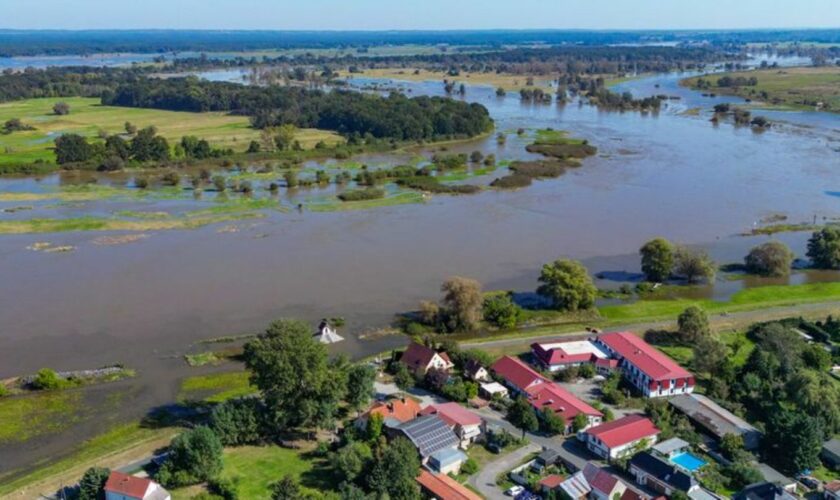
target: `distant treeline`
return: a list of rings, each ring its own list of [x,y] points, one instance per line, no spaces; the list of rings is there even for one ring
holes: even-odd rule
[[[136,68],[129,69],[113,68],[73,67],[64,67],[60,68],[50,68],[42,70],[28,69],[22,72],[4,71],[0,78],[0,102],[4,102],[22,99],[48,97],[99,97],[106,91],[114,88],[121,82],[130,81],[139,77],[148,70]]]
[[[409,97],[394,93],[386,97],[372,94],[338,90],[328,92],[297,87],[260,87],[221,82],[211,82],[192,77],[167,79],[139,79],[119,85],[114,91],[103,93],[102,102],[107,105],[195,112],[221,111],[250,116],[254,127],[261,128],[290,123],[302,128],[317,128],[336,131],[342,134],[401,140],[425,140],[475,136],[488,131],[493,125],[488,111],[483,105],[436,97]]]

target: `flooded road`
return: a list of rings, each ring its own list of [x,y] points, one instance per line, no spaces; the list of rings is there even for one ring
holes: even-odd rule
[[[100,232],[0,236],[0,378],[31,372],[45,366],[63,370],[82,369],[120,362],[138,370],[131,403],[117,413],[129,419],[177,398],[178,378],[200,371],[187,369],[181,357],[203,339],[260,331],[276,317],[297,317],[314,322],[323,317],[345,317],[347,341],[332,348],[358,357],[405,343],[398,335],[362,340],[357,334],[390,324],[394,313],[413,309],[420,300],[437,297],[441,281],[454,274],[478,278],[487,289],[533,290],[541,264],[563,256],[583,260],[591,272],[639,272],[637,250],[646,240],[658,236],[707,248],[719,262],[740,261],[750,247],[769,238],[737,236],[769,216],[784,215],[792,223],[840,217],[840,167],[838,115],[799,116],[789,124],[761,133],[723,123],[714,127],[703,114],[688,117],[681,112],[696,105],[708,110],[713,100],[693,96],[672,102],[657,115],[605,112],[586,105],[533,105],[520,103],[518,96],[496,97],[494,89],[469,85],[465,98],[488,106],[499,130],[509,134],[509,141],[501,147],[493,136],[455,147],[451,151],[494,153],[499,160],[523,157],[524,142],[512,131],[553,127],[587,139],[599,148],[599,155],[557,179],[539,181],[522,191],[487,191],[471,196],[435,196],[423,204],[386,207],[359,212],[277,212],[259,221],[239,223],[237,232],[219,232],[218,225],[187,231],[152,231],[147,238],[125,245],[96,245]],[[87,422],[72,436],[34,440],[23,445],[0,446],[0,471],[52,455],[97,426]],[[621,89],[643,93],[650,87],[678,92],[674,74],[622,84]],[[47,254],[26,249],[39,241],[76,246],[75,252]],[[442,83],[402,83],[414,95],[443,93]],[[33,180],[0,180],[0,191],[31,191]],[[804,257],[806,233],[777,235]],[[59,204],[48,209],[58,213],[75,213],[79,207]],[[137,202],[128,208],[154,209],[154,203]],[[473,181],[486,184],[500,173]],[[718,285],[725,291],[738,286],[729,282]],[[58,183],[56,175],[41,182]],[[377,162],[381,156],[358,160]],[[605,280],[598,285],[618,286]]]

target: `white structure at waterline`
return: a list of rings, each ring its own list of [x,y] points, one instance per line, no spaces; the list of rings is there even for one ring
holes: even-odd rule
[[[337,334],[336,330],[330,326],[329,322],[324,318],[319,325],[318,330],[315,335],[319,342],[325,344],[331,344],[339,342],[344,340],[344,338]]]

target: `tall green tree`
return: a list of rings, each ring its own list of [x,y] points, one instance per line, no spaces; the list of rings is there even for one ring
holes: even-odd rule
[[[696,306],[690,306],[681,313],[678,318],[678,331],[681,342],[688,344],[692,344],[697,342],[701,339],[711,336],[711,331],[707,314],[700,308]]]
[[[323,405],[334,405],[337,401],[336,387],[333,380],[338,374],[330,372],[326,348],[314,338],[311,328],[307,323],[296,320],[280,320],[271,324],[267,331],[245,345],[244,354],[246,365],[251,371],[251,381],[261,392],[267,407],[278,425],[295,427],[315,424]]]
[[[385,496],[392,500],[417,500],[421,498],[420,491],[415,479],[420,473],[420,459],[417,451],[412,443],[404,438],[398,437],[388,444],[381,456],[377,457],[370,473],[367,477],[368,487],[381,498]]]
[[[766,455],[774,460],[781,468],[785,472],[793,474],[817,468],[820,464],[819,456],[823,441],[823,437],[818,420],[805,413],[778,409],[772,412],[766,427],[765,437],[763,441]]]
[[[454,332],[468,332],[477,329],[482,318],[482,306],[483,296],[480,283],[473,279],[456,276],[448,279],[441,285],[441,290],[444,294],[442,302],[442,312],[448,330]]]
[[[570,260],[561,259],[543,266],[539,279],[541,285],[537,288],[537,293],[551,300],[555,308],[560,310],[573,311],[588,309],[594,306],[597,295],[597,290],[587,270],[581,263]]]
[[[282,479],[272,485],[272,500],[302,500],[306,498],[301,489],[298,479],[290,474],[286,474]]]
[[[827,226],[820,230],[813,233],[807,244],[807,255],[812,261],[815,267],[823,269],[840,269],[840,227],[832,226]]]
[[[525,437],[526,432],[533,432],[539,428],[539,422],[532,406],[524,397],[520,397],[508,408],[507,415],[507,420],[522,431],[522,437]]]
[[[205,426],[199,426],[193,429],[185,431],[174,438],[170,444],[168,457],[157,473],[158,481],[167,486],[174,487],[194,484],[206,481],[217,476],[222,471],[222,455],[223,447],[220,440],[211,429]]]
[[[704,250],[692,249],[685,246],[678,246],[674,255],[674,274],[684,278],[689,283],[694,283],[702,279],[709,281],[713,280],[716,273],[716,264]]]
[[[104,486],[110,474],[110,468],[92,467],[86,470],[79,483],[78,500],[104,500],[105,496]]]
[[[788,246],[781,242],[777,241],[770,241],[757,246],[751,249],[749,253],[745,258],[745,266],[748,272],[766,276],[787,276],[790,272],[792,263],[795,256]]]
[[[641,258],[641,267],[647,281],[654,282],[662,282],[667,280],[670,276],[673,270],[674,264],[674,246],[667,240],[663,238],[656,238],[649,241],[642,246],[639,251]]]
[[[64,134],[58,137],[55,141],[55,147],[56,163],[61,164],[84,162],[88,161],[93,158],[95,150],[87,140],[79,134]]]
[[[347,384],[346,399],[349,406],[353,409],[357,411],[368,405],[375,393],[374,387],[374,383],[376,376],[376,369],[372,366],[368,364],[356,364],[349,368],[347,379]]]

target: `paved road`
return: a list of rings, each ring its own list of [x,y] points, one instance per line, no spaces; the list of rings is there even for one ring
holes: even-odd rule
[[[513,468],[523,461],[529,454],[540,451],[541,447],[533,443],[530,443],[523,447],[486,464],[478,473],[469,479],[469,484],[476,489],[489,500],[503,500],[509,498],[505,496],[503,491],[496,484],[496,478],[501,474]]]

